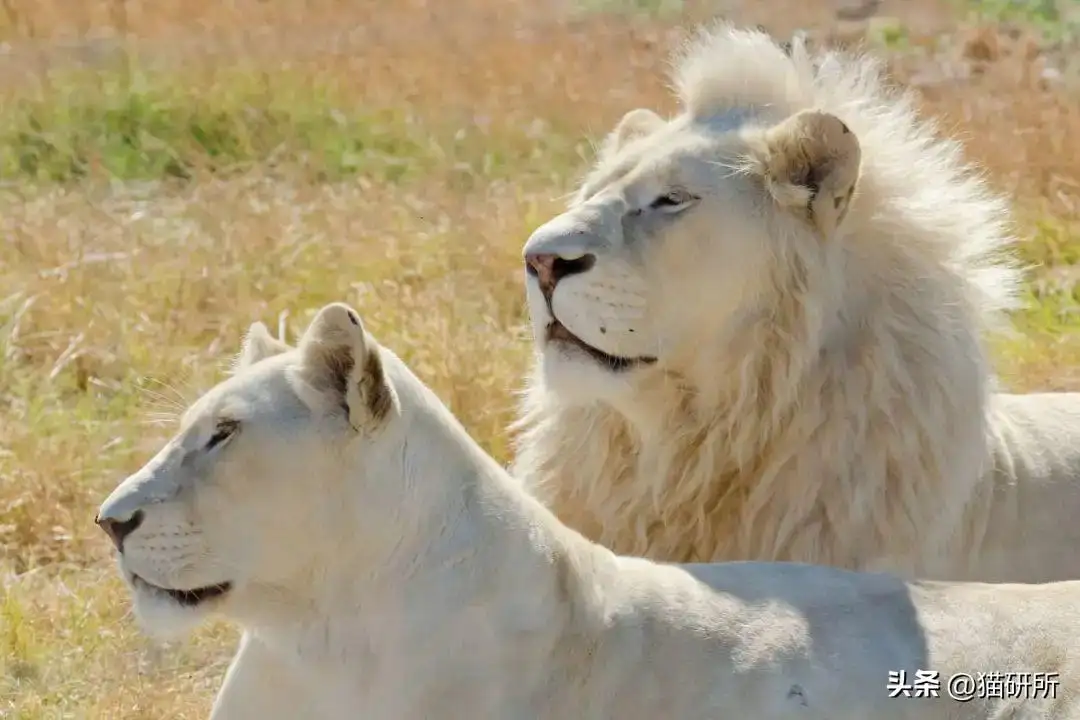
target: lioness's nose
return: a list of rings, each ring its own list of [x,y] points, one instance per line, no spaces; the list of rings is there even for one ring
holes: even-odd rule
[[[142,522],[145,514],[140,510],[136,510],[129,518],[121,519],[100,515],[95,516],[95,523],[101,527],[112,540],[118,551],[122,552],[124,539],[132,533]]]
[[[545,294],[551,294],[558,282],[565,277],[586,272],[595,264],[596,258],[594,254],[585,254],[575,258],[567,258],[551,253],[526,253],[525,258],[526,268],[528,273],[537,277],[541,287]]]

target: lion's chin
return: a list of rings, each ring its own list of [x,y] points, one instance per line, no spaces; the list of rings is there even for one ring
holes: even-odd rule
[[[619,408],[637,396],[635,389],[639,376],[637,372],[628,371],[614,372],[595,360],[584,350],[574,344],[559,342],[545,342],[539,349],[538,379],[550,393],[559,398],[561,404],[572,406],[589,406],[599,401]]]
[[[189,633],[224,602],[232,589],[232,584],[227,582],[205,587],[183,590],[163,588],[152,584],[133,574],[125,573],[132,595],[135,615],[141,627],[149,634],[164,639],[172,639]]]

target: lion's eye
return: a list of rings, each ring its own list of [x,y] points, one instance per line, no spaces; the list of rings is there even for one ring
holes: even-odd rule
[[[207,443],[206,448],[207,451],[211,450],[223,443],[235,434],[239,427],[239,423],[234,420],[219,420],[215,429],[215,433],[211,437]]]
[[[683,209],[687,207],[699,198],[685,190],[677,189],[669,192],[658,197],[650,204],[650,208],[660,210],[667,212],[674,212]]]

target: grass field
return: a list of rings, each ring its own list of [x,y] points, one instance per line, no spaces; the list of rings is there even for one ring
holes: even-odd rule
[[[997,343],[1004,384],[1019,389],[1080,387],[1080,111],[1068,55],[1068,19],[1024,16],[1018,26],[1003,3],[983,7],[992,23],[976,23],[966,7],[943,0],[885,0],[870,23],[838,18],[835,3],[815,0],[541,3],[523,0],[261,2],[5,0],[0,6],[0,569],[0,718],[204,718],[236,636],[227,626],[211,626],[190,640],[163,647],[139,635],[92,514],[105,493],[155,451],[179,406],[220,377],[248,323],[258,319],[294,338],[320,304],[340,298],[356,305],[379,338],[402,354],[494,455],[506,460],[513,396],[529,357],[521,285],[520,247],[530,230],[557,209],[590,156],[592,144],[626,110],[642,104],[670,111],[663,71],[681,24],[717,11],[784,36],[799,26],[826,40],[868,39],[890,57],[897,78],[919,89],[926,107],[1016,203],[1021,255],[1030,263],[1029,308],[1016,316],[1020,334]]]

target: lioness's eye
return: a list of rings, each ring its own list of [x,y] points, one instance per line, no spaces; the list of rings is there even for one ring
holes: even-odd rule
[[[224,419],[218,421],[214,434],[207,443],[206,450],[211,450],[230,438],[239,428],[239,423],[234,420]]]
[[[656,198],[649,206],[653,209],[669,209],[684,206],[699,198],[685,190],[677,189],[671,191]]]

